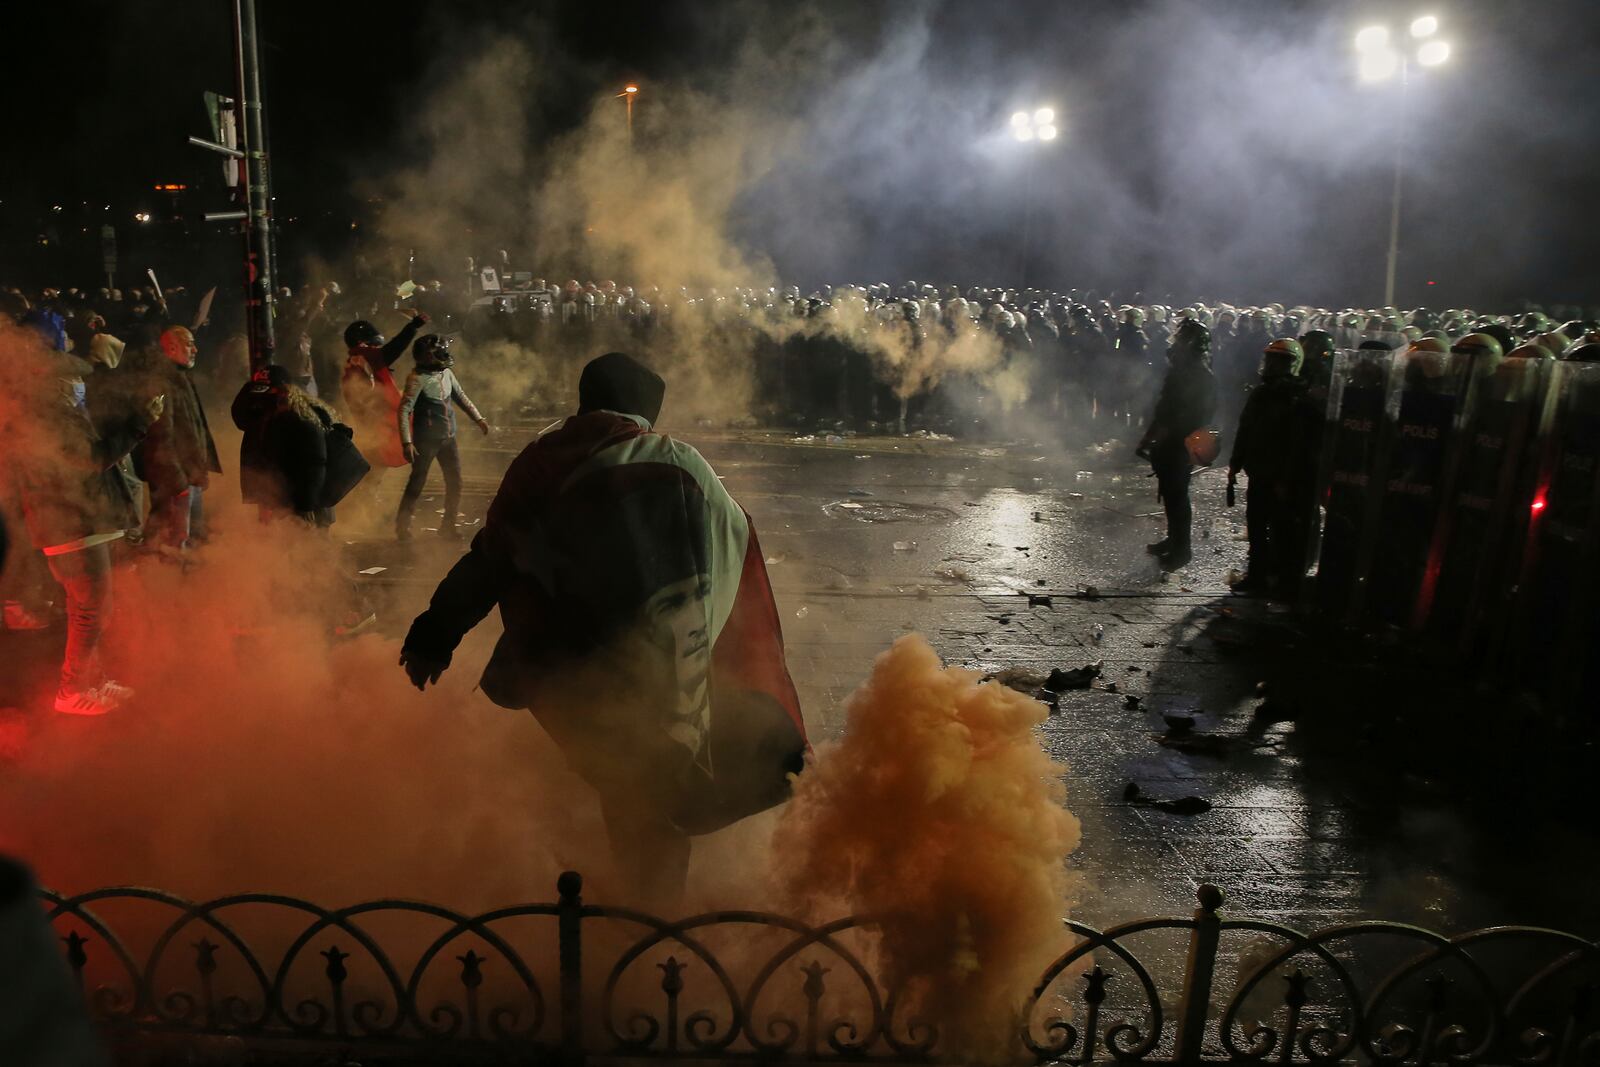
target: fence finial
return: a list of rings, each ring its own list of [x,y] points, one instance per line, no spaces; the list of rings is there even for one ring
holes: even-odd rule
[[[1225,900],[1225,895],[1222,889],[1215,885],[1208,883],[1203,883],[1197,887],[1197,899],[1201,909],[1209,913],[1214,913],[1221,908]]]
[[[558,878],[557,883],[558,893],[564,902],[570,901],[575,902],[580,898],[583,884],[583,879],[580,873],[571,870],[563,872]]]

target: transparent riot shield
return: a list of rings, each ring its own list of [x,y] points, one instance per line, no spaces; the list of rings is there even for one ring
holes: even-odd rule
[[[1457,440],[1457,415],[1467,394],[1473,357],[1433,352],[1397,353],[1389,384],[1394,396],[1386,406],[1383,476],[1374,483],[1377,494],[1376,536],[1371,542],[1361,601],[1368,618],[1392,626],[1409,626],[1413,621],[1434,546],[1436,528]]]
[[[1598,545],[1600,541],[1600,364],[1561,362],[1555,366],[1539,434],[1532,484],[1506,637],[1507,665],[1518,682],[1542,692],[1561,710],[1571,711],[1592,669]]]
[[[1520,518],[1526,514],[1529,490],[1524,461],[1537,430],[1553,362],[1513,358],[1491,366],[1486,362],[1473,367],[1459,418],[1457,434],[1426,572],[1413,615],[1413,626],[1425,629],[1460,654],[1464,662],[1483,662],[1496,619],[1504,615],[1516,569],[1506,565]]]
[[[1318,494],[1324,512],[1312,609],[1328,619],[1350,621],[1358,608],[1361,579],[1364,574],[1377,497],[1374,487],[1382,482],[1383,452],[1394,355],[1386,350],[1342,350],[1335,355],[1328,387],[1326,420],[1321,447]]]

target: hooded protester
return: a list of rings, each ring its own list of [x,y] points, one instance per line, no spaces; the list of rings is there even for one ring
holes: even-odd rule
[[[234,424],[243,432],[240,456],[241,493],[245,502],[257,505],[263,521],[292,514],[306,523],[324,527],[333,524],[333,505],[366,473],[367,465],[351,442],[351,429],[338,422],[335,412],[297,384],[293,370],[273,364],[241,390],[231,407]]]
[[[445,483],[445,508],[438,530],[441,537],[457,538],[461,484],[460,454],[457,446],[455,408],[459,407],[486,435],[491,427],[470,400],[453,373],[448,338],[428,334],[414,342],[413,351],[416,364],[408,379],[396,420],[405,459],[413,465],[396,514],[396,538],[403,542],[411,540],[411,521],[433,462],[437,460]]]
[[[1188,444],[1189,435],[1208,426],[1216,410],[1216,386],[1209,363],[1210,339],[1209,329],[1193,319],[1181,323],[1167,352],[1169,366],[1146,431],[1136,452],[1151,462],[1166,516],[1167,536],[1146,549],[1158,558],[1164,570],[1176,570],[1191,560],[1192,509],[1188,494],[1193,461]]]
[[[808,749],[797,697],[785,663],[781,631],[755,527],[695,448],[654,431],[665,389],[662,379],[627,355],[613,352],[591,361],[580,375],[578,412],[525,449],[508,470],[481,531],[409,630],[400,660],[418,689],[439,678],[465,634],[498,605],[505,628],[480,682],[486,695],[504,708],[529,709],[598,794],[618,867],[636,883],[670,895],[683,889],[692,836],[708,833],[783,802]]]
[[[160,393],[146,399],[139,415],[102,428],[95,425],[86,407],[83,377],[91,371],[87,362],[40,344],[36,336],[0,331],[0,348],[15,349],[10,402],[0,416],[7,423],[0,432],[8,444],[7,462],[0,465],[0,496],[20,509],[23,528],[67,596],[68,633],[55,710],[64,714],[100,715],[128,701],[132,691],[105,676],[97,655],[111,590],[112,574],[109,545],[124,535],[120,519],[127,505],[125,485],[115,471],[116,462],[163,416],[165,399]]]
[[[126,354],[129,372],[134,375],[133,390],[142,395],[164,394],[167,398],[166,413],[149,431],[134,453],[134,467],[150,488],[150,510],[145,537],[171,549],[185,549],[204,536],[202,494],[211,473],[220,473],[222,468],[192,373],[198,353],[191,332],[183,326],[172,326],[161,332],[158,347],[130,347]]]
[[[390,369],[411,344],[417,333],[429,320],[425,314],[413,312],[410,320],[393,339],[386,339],[371,322],[360,320],[351,323],[343,333],[349,356],[342,373],[341,386],[345,406],[349,413],[364,455],[374,467],[405,467],[408,461],[404,454],[397,419],[402,397]]]

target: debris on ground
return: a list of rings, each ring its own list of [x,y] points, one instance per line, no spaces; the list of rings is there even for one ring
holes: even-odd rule
[[[1003,626],[1009,625],[1013,618],[1013,613],[1007,613],[992,615],[986,615],[985,617]]]
[[[1180,815],[1197,815],[1211,810],[1212,804],[1203,798],[1193,795],[1169,799],[1155,798],[1145,795],[1138,783],[1130,782],[1124,790],[1123,797],[1125,802],[1133,805],[1144,806]]]
[[[963,568],[952,566],[943,566],[934,571],[934,576],[950,581],[961,583],[972,583],[972,578],[969,572]]]
[[[1095,585],[1079,584],[1076,590],[1078,598],[1086,600],[1099,600],[1099,590]]]
[[[1124,707],[1128,710],[1140,710],[1143,697],[1133,694],[1127,694],[1124,699]]]
[[[1119,685],[1115,682],[1110,682],[1105,685],[1104,690],[1109,693],[1115,694],[1119,692]]]
[[[917,543],[913,541],[897,541],[893,543],[893,550],[896,552],[907,552],[916,551]]]
[[[1194,728],[1196,721],[1195,717],[1191,715],[1175,714],[1164,714],[1163,719],[1170,735],[1178,735],[1190,733]]]
[[[371,576],[385,572],[388,568],[384,566],[374,566],[360,570],[358,573],[362,575]]]
[[[1024,668],[1005,668],[985,676],[984,681],[994,682],[1031,696],[1038,690],[1045,688],[1046,679],[1044,675]]]
[[[1143,648],[1155,648],[1157,644],[1155,641],[1145,641],[1141,643]]]
[[[1027,596],[1029,607],[1052,607],[1052,597],[1047,594],[1038,594],[1028,593]]]
[[[1054,669],[1043,683],[1043,687],[1057,693],[1072,690],[1089,688],[1095,678],[1099,677],[1103,669],[1103,661],[1094,661],[1081,667],[1068,670]]]

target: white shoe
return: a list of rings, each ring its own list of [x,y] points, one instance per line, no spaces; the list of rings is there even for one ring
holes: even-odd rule
[[[54,708],[57,713],[82,716],[96,716],[103,715],[112,710],[112,706],[106,703],[96,691],[73,691],[61,688],[55,697]]]
[[[107,679],[103,684],[90,692],[109,708],[119,708],[130,701],[134,694],[134,690],[113,680]]]
[[[19,601],[6,601],[3,606],[3,621],[5,629],[17,631],[36,631],[48,628],[48,621],[35,614]]]

